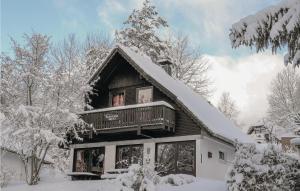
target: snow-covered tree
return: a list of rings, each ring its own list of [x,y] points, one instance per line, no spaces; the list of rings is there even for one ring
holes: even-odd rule
[[[5,85],[1,95],[4,98],[5,106],[1,105],[1,110],[5,116],[0,125],[1,129],[1,146],[13,150],[17,152],[24,164],[26,173],[26,182],[31,185],[37,183],[39,179],[39,172],[44,159],[49,150],[67,143],[66,136],[72,136],[76,139],[80,139],[80,134],[85,132],[88,127],[75,113],[79,109],[83,107],[84,103],[83,97],[90,87],[86,83],[88,77],[86,64],[79,54],[78,46],[74,38],[71,37],[63,43],[64,47],[60,53],[55,55],[55,59],[49,55],[49,38],[44,35],[34,33],[33,35],[24,35],[25,45],[23,46],[19,45],[16,41],[12,39],[13,45],[14,57],[5,56],[1,60],[1,65],[6,67],[1,67],[1,84]],[[14,96],[12,99],[10,95]]]
[[[24,89],[22,84],[20,84],[21,80],[21,76],[17,74],[16,65],[13,64],[13,60],[9,57],[3,54],[2,56],[1,54],[1,59],[0,72],[1,70],[0,77],[0,87],[1,85],[0,92],[0,112],[4,112],[9,106],[18,104],[23,103],[23,105],[26,101],[23,95],[25,94]]]
[[[109,37],[102,34],[92,33],[87,35],[84,46],[85,56],[87,66],[90,71],[90,74],[93,74],[95,71],[101,64],[109,53],[112,48],[112,42]]]
[[[84,96],[90,89],[91,91],[91,86],[87,84],[90,74],[89,66],[86,64],[85,53],[80,43],[76,39],[74,35],[69,35],[62,43],[52,47],[50,56],[52,64],[51,65],[51,72],[49,85],[49,89],[47,89],[47,92],[50,92],[48,99],[52,101],[56,105],[60,108],[68,108],[73,112],[77,112],[84,107]]]
[[[230,96],[229,92],[223,92],[220,98],[220,100],[218,104],[218,108],[228,119],[232,120],[237,123],[237,117],[239,113],[239,112],[236,105],[234,101]]]
[[[36,184],[38,183],[41,166],[50,147],[56,147],[65,144],[65,137],[67,132],[72,132],[79,139],[78,133],[79,129],[85,131],[85,123],[79,119],[77,115],[71,113],[67,110],[59,109],[50,105],[46,107],[40,107],[20,105],[18,108],[10,110],[6,116],[6,120],[1,123],[2,128],[1,139],[1,145],[18,153],[18,155],[24,164],[26,176],[26,180],[29,185]]]
[[[277,126],[292,130],[297,127],[299,122],[300,106],[299,99],[300,101],[300,77],[297,73],[294,68],[288,67],[277,74],[276,78],[272,81],[271,88],[271,93],[268,98],[269,104],[269,121]]]
[[[35,33],[31,35],[24,34],[24,37],[26,42],[25,46],[19,45],[16,41],[12,39],[14,52],[15,54],[15,58],[14,63],[16,64],[16,68],[20,76],[24,86],[26,94],[26,105],[33,105],[34,96],[39,96],[36,90],[45,83],[46,78],[45,77],[46,75],[47,59],[46,55],[49,49],[49,42],[50,38],[48,36]]]
[[[194,91],[207,98],[209,97],[212,91],[210,85],[211,85],[211,81],[207,74],[209,69],[209,64],[205,58],[200,54],[200,48],[192,48],[188,37],[181,34],[179,34],[175,36],[170,36],[168,40],[168,44],[166,53],[172,63],[172,76],[182,81],[193,89]]]
[[[284,58],[285,64],[291,63],[295,66],[300,66],[300,0],[282,0],[276,5],[268,7],[264,9],[253,15],[248,16],[235,23],[230,30],[230,39],[233,47],[236,48],[243,45],[256,48],[257,51],[263,51],[270,47],[275,54],[279,49],[283,48],[287,48],[287,53]]]
[[[265,148],[261,150],[257,149],[254,145],[238,145],[238,149],[235,155],[233,162],[228,171],[226,179],[227,179],[228,191],[251,191],[262,190],[285,191],[294,190],[297,178],[300,174],[300,162],[295,158],[293,158],[287,155],[276,145],[269,145]]]
[[[168,27],[167,23],[164,19],[159,16],[155,6],[151,5],[149,0],[145,0],[141,9],[134,9],[127,20],[124,22],[125,28],[119,31],[117,31],[115,36],[117,42],[129,47],[134,47],[143,52],[147,55],[151,57],[154,62],[161,57],[165,52],[167,47],[166,42],[161,39],[157,34],[159,29],[163,27]]]

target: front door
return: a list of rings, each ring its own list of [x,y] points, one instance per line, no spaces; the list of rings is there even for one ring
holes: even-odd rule
[[[156,146],[156,161],[157,165],[156,169],[159,173],[163,175],[175,173],[176,174],[188,174],[196,176],[195,175],[195,141],[181,141],[183,142],[178,142],[158,143]]]

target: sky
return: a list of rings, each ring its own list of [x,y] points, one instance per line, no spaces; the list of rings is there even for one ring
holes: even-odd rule
[[[268,106],[267,97],[270,93],[270,83],[277,73],[284,68],[283,61],[283,52],[273,56],[269,51],[261,53],[257,53],[253,50],[243,47],[236,49],[232,49],[228,36],[231,25],[240,19],[256,12],[264,8],[279,2],[279,0],[152,0],[151,2],[156,6],[160,15],[168,21],[170,31],[174,33],[180,33],[188,36],[193,46],[200,47],[201,53],[209,59],[211,67],[209,73],[213,81],[213,85],[214,92],[210,100],[216,105],[222,92],[227,91],[235,101],[240,111],[239,120],[246,126],[248,126],[264,117]],[[56,43],[60,41],[69,34],[75,34],[79,39],[84,39],[87,34],[92,33],[102,33],[107,35],[113,37],[115,30],[122,28],[122,23],[126,20],[133,9],[141,7],[143,1],[139,0],[25,0],[1,0],[1,51],[6,53],[11,54],[10,43],[10,36],[21,42],[23,33],[39,32],[51,36],[52,43]]]

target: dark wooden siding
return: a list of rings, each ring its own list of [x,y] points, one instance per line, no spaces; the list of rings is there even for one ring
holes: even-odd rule
[[[176,112],[175,113],[175,119],[176,121],[175,126],[176,128],[174,136],[199,134],[201,133],[201,129],[185,112],[175,104],[175,102],[168,97],[162,92],[157,88],[155,86],[153,92],[153,100],[156,101],[165,101],[171,104],[175,107]]]

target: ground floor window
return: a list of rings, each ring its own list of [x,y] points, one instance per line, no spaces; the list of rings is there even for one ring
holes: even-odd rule
[[[142,164],[143,158],[143,145],[125,145],[123,146],[117,146],[116,149],[116,168],[120,169],[121,168],[127,168],[132,164]]]
[[[81,149],[76,149],[74,152],[74,165],[75,163],[74,170],[76,172],[91,172],[99,174],[99,173],[103,173],[104,158],[105,152],[105,151],[103,147],[99,148],[95,148]]]
[[[179,173],[195,175],[195,141],[183,141],[185,142],[180,142],[160,143],[156,144],[156,161],[157,165],[156,170],[162,175],[174,173]]]

